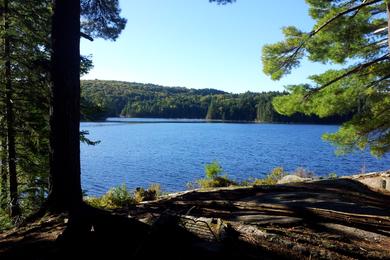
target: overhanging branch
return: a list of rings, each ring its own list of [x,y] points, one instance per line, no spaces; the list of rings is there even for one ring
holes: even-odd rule
[[[386,54],[374,60],[364,63],[360,64],[354,68],[339,76],[319,87],[314,89],[310,90],[310,92],[305,95],[305,98],[307,98],[314,93],[315,93],[322,90],[331,85],[339,81],[340,80],[345,78],[360,71],[369,67],[379,62],[389,59],[389,54]]]
[[[311,38],[317,34],[326,27],[337,19],[343,16],[352,12],[357,11],[357,12],[362,8],[382,1],[384,0],[373,0],[373,1],[366,2],[368,1],[363,1],[363,3],[354,7],[348,9],[344,11],[337,14],[328,20],[316,29],[312,31],[308,34],[308,37],[301,42],[296,48],[295,50],[288,59],[288,60],[281,65],[276,71],[278,71],[290,63],[291,63],[294,58],[298,55],[299,51],[301,51],[305,44],[306,44],[307,40]],[[388,3],[388,11],[389,9],[390,3],[389,5]]]

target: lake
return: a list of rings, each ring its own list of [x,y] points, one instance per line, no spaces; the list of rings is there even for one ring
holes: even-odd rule
[[[81,156],[82,186],[88,195],[102,195],[111,187],[126,183],[128,188],[147,187],[153,183],[160,183],[163,191],[177,191],[186,189],[186,184],[204,176],[204,165],[217,160],[231,179],[243,180],[252,177],[261,178],[276,167],[281,166],[288,171],[292,171],[299,167],[303,167],[320,176],[327,176],[331,171],[339,175],[348,175],[362,172],[385,170],[390,168],[390,155],[378,160],[367,152],[359,152],[345,156],[335,156],[334,147],[320,139],[323,133],[336,131],[338,126],[332,125],[269,124],[208,122],[201,120],[134,119],[112,118],[107,122],[87,123],[81,123],[80,130],[86,130],[90,132],[88,139],[101,141],[97,146],[90,146],[81,143]]]

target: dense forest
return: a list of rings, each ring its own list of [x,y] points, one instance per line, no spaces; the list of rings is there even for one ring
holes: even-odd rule
[[[214,89],[190,89],[182,87],[164,87],[159,85],[113,81],[91,80],[83,80],[81,84],[82,95],[81,100],[81,118],[86,121],[101,120],[107,117],[133,117],[156,118],[188,118],[207,119],[211,120],[273,122],[298,123],[340,123],[346,120],[348,116],[336,116],[321,118],[314,116],[310,116],[299,113],[288,116],[281,115],[275,111],[272,105],[272,101],[274,97],[288,94],[280,92],[268,92],[256,93],[248,92],[240,94],[233,94]]]

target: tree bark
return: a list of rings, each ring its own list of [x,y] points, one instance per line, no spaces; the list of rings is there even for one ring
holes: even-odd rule
[[[20,215],[20,211],[18,193],[18,186],[16,166],[16,160],[15,135],[15,120],[14,113],[13,98],[14,92],[12,84],[11,58],[10,56],[11,50],[11,46],[9,34],[9,0],[4,0],[4,16],[3,14],[5,35],[4,42],[5,73],[5,77],[6,109],[6,116],[8,147],[8,168],[9,180],[10,202],[10,216],[13,217]]]
[[[3,208],[7,207],[6,202],[8,198],[8,181],[7,160],[7,140],[6,135],[5,135],[1,137],[1,152],[0,159],[1,167],[0,165],[1,185],[1,207]],[[5,129],[3,122],[2,123],[2,130]]]
[[[79,49],[80,37],[80,0],[54,0],[54,10],[52,18],[52,60],[51,77],[52,77],[50,123],[51,130],[50,137],[50,183],[48,201],[49,209],[60,211],[67,210],[71,211],[76,209],[82,204],[82,196],[80,174],[80,149],[79,144],[80,100],[80,53]]]

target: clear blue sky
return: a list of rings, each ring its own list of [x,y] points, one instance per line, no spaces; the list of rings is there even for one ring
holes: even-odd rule
[[[284,85],[295,84],[305,82],[308,75],[321,72],[325,66],[304,62],[301,67],[288,76],[279,81],[272,81],[262,72],[261,51],[263,45],[283,39],[281,28],[290,24],[309,31],[314,23],[307,14],[308,10],[304,0],[237,0],[235,4],[222,6],[210,3],[206,0],[121,0],[122,15],[128,19],[126,28],[116,42],[98,39],[91,43],[84,39],[81,43],[81,54],[92,54],[95,68],[83,79],[95,79],[116,80],[158,84],[168,86],[182,86],[192,88],[214,88],[236,93],[248,91],[258,92],[273,90],[283,90]]]

